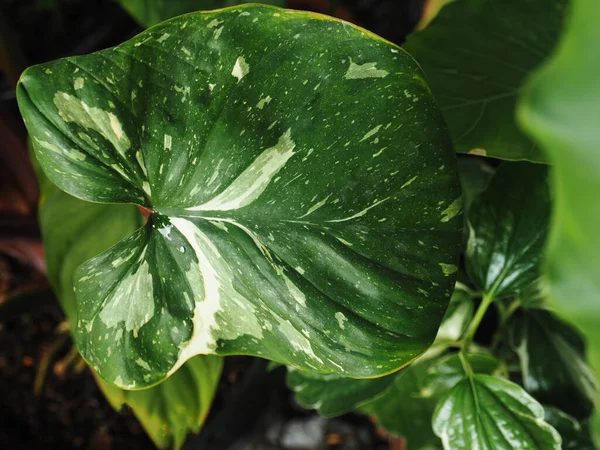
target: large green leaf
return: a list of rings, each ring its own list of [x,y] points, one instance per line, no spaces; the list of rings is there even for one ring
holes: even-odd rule
[[[525,77],[545,59],[555,45],[562,23],[566,0],[504,0],[500,2],[489,0],[457,0],[445,6],[428,27],[409,37],[404,47],[417,59],[424,71],[428,81],[449,125],[457,152],[472,152],[504,159],[517,160],[543,161],[547,158],[518,127],[515,118],[516,103]]]
[[[159,382],[195,354],[245,354],[261,356],[302,369],[365,378],[390,373],[418,357],[433,341],[453,287],[460,244],[461,202],[454,157],[444,123],[415,62],[399,48],[347,23],[317,15],[255,5],[180,17],[158,25],[116,48],[30,68],[23,74],[18,90],[19,103],[43,169],[58,186],[76,196],[90,201],[138,203],[154,211],[145,227],[78,268],[74,276],[78,305],[77,337],[83,355],[103,378],[122,387],[137,388]]]
[[[587,418],[591,412],[596,394],[595,375],[588,366],[585,357],[585,343],[577,330],[557,317],[549,311],[540,309],[527,309],[521,311],[510,321],[512,344],[519,356],[523,377],[523,384],[526,390],[542,403],[553,405],[578,418]]]
[[[547,272],[552,298],[556,307],[575,323],[585,334],[589,344],[591,363],[600,372],[600,236],[598,225],[600,221],[600,206],[598,199],[600,187],[600,130],[597,120],[600,102],[600,79],[596,74],[600,67],[600,55],[595,44],[600,40],[600,7],[596,0],[573,0],[573,6],[565,34],[554,56],[532,81],[525,93],[519,111],[520,122],[547,152],[556,167],[553,179],[554,201],[554,213],[547,255]]]
[[[544,408],[519,386],[504,379],[488,375],[475,374],[462,380],[442,398],[436,408],[433,419],[433,431],[441,438],[445,449],[474,449],[489,450],[510,449],[561,450],[561,438],[557,431],[544,421]]]
[[[168,379],[159,385],[147,389],[132,391],[124,390],[102,380],[98,381],[103,392],[113,407],[118,410],[124,405],[131,407],[134,413],[156,445],[162,449],[172,448],[177,449],[181,448],[188,434],[199,432],[210,408],[218,383],[222,368],[223,358],[216,356],[197,356],[189,360]]]
[[[294,391],[298,403],[307,408],[314,408],[322,415],[327,417],[334,416],[354,410],[362,404],[369,401],[387,389],[398,376],[403,376],[403,372],[409,369],[382,377],[367,379],[353,379],[334,374],[326,375],[288,368],[287,385]],[[423,361],[438,356],[458,341],[468,325],[473,313],[473,302],[471,297],[461,289],[456,289],[441,324],[433,346],[413,364],[419,364]]]
[[[131,233],[143,223],[143,217],[135,206],[97,204],[82,201],[56,189],[39,170],[38,177],[41,183],[42,201],[40,205],[40,220],[45,250],[48,276],[73,330],[76,325],[76,301],[73,289],[73,273],[81,263],[100,253]],[[197,432],[202,424],[213,398],[221,371],[222,358],[213,356],[198,356],[189,360],[170,378],[159,385],[142,391],[128,392],[99,380],[99,384],[110,403],[118,410],[125,403],[131,408],[150,436],[159,448],[180,448],[188,432]]]
[[[248,1],[224,0],[118,0],[121,5],[144,27],[149,27],[171,18],[187,13],[203,10],[211,10],[246,3],[253,3]],[[283,7],[286,2],[283,0],[261,0],[259,3]]]
[[[500,166],[485,192],[478,197],[471,207],[467,219],[469,234],[466,256],[467,267],[471,280],[486,294],[497,298],[518,294],[539,277],[550,212],[550,200],[547,182],[547,170],[545,166],[526,163],[507,163]]]

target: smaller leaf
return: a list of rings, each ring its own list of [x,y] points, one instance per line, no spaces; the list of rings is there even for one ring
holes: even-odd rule
[[[562,438],[562,450],[595,450],[596,448],[592,441],[588,423],[582,424],[572,417],[560,410],[550,406],[544,406],[545,414],[545,420],[559,432]]]
[[[463,195],[463,209],[466,217],[473,201],[482,193],[486,190],[493,176],[495,171],[494,167],[490,165],[487,159],[475,156],[470,156],[458,155],[457,161],[458,163],[459,176]]]
[[[332,417],[351,411],[361,404],[371,399],[385,390],[393,383],[397,375],[395,373],[387,376],[371,379],[352,379],[337,375],[324,375],[288,368],[287,385],[295,392],[298,403],[308,409],[317,409],[321,416]]]
[[[449,305],[437,334],[435,344],[439,346],[445,342],[455,342],[459,340],[466,330],[470,322],[473,315],[474,307],[471,295],[467,292],[457,286],[451,298]]]
[[[544,421],[544,408],[519,386],[504,379],[488,375],[475,374],[461,381],[442,398],[436,408],[433,418],[433,430],[442,440],[445,449],[469,449],[476,448],[481,450],[518,449],[561,450],[561,437],[555,429]]]
[[[206,355],[201,355],[190,359],[176,372],[169,378],[159,385],[149,389],[134,391],[126,391],[104,381],[97,377],[98,383],[107,399],[115,409],[120,410],[124,404],[129,406],[157,447],[162,449],[173,448],[177,449],[181,448],[187,436],[191,432],[195,433],[199,432],[208,412],[216,390],[221,372],[223,359],[219,357]]]
[[[549,311],[540,309],[526,309],[518,312],[510,324],[510,335],[513,348],[519,356],[525,389],[539,401],[555,406],[580,419],[588,417],[592,410],[597,389],[595,375],[586,362],[584,340],[576,329]]]
[[[398,374],[393,385],[384,393],[373,401],[363,406],[362,411],[376,417],[379,425],[392,434],[407,439],[409,449],[419,449],[440,446],[439,440],[434,434],[431,428],[431,419],[438,400],[466,376],[457,354],[441,358],[421,359]],[[500,362],[491,356],[483,355],[469,355],[467,358],[473,372],[492,373],[499,368]]]
[[[431,426],[431,418],[438,398],[431,396],[429,391],[424,389],[424,381],[429,369],[434,365],[436,359],[428,359],[414,363],[407,368],[402,370],[396,378],[394,384],[382,395],[361,407],[361,411],[376,418],[378,424],[391,434],[402,438],[406,440],[408,448],[416,450],[440,447],[440,440],[433,434]]]
[[[486,191],[472,204],[468,217],[469,238],[466,253],[467,270],[474,283],[486,294],[499,298],[517,294],[539,278],[542,255],[547,233],[550,210],[550,200],[547,181],[547,170],[545,166],[526,163],[503,163],[497,170]]]
[[[440,397],[446,393],[465,377],[465,372],[458,354],[452,354],[440,360],[429,369],[424,381],[424,389],[431,396]],[[494,375],[501,367],[501,362],[489,354],[472,354],[467,358],[473,372],[476,373]]]

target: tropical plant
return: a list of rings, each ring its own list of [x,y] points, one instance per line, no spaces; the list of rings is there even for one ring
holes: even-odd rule
[[[598,398],[594,368],[600,368],[600,268],[599,208],[594,194],[600,192],[599,68],[600,8],[594,0],[502,0],[454,0],[399,47],[363,29],[329,17],[268,6],[246,5],[185,15],[161,23],[114,48],[31,67],[22,74],[16,95],[30,135],[44,194],[40,210],[50,278],[66,312],[79,349],[114,406],[128,403],[147,427],[163,430],[153,437],[159,447],[180,446],[189,431],[198,431],[214,394],[223,356],[241,354],[268,359],[288,366],[287,382],[301,404],[328,417],[355,410],[373,416],[388,433],[405,438],[409,449],[434,448],[530,449],[595,448],[591,437],[600,430],[592,415]],[[143,25],[153,25],[174,12],[122,0]],[[164,402],[161,415],[148,416],[148,402]]]

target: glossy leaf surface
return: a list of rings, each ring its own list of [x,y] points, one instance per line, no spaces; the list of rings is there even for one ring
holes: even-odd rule
[[[457,0],[447,4],[425,29],[410,36],[404,46],[417,60],[425,72],[428,81],[449,125],[457,152],[469,152],[511,160],[545,161],[547,156],[518,128],[515,117],[516,102],[526,76],[548,56],[557,41],[564,15],[566,0],[505,0],[500,3],[488,0]]]
[[[143,223],[143,217],[135,206],[96,204],[82,201],[56,189],[38,169],[41,188],[40,218],[45,250],[48,276],[72,329],[76,326],[76,301],[73,289],[73,273],[81,263],[100,253],[131,233]],[[162,449],[180,447],[188,433],[199,431],[211,404],[221,371],[221,358],[213,356],[198,356],[189,360],[169,379],[157,386],[141,391],[125,391],[98,379],[99,385],[112,406],[119,410],[125,404],[130,407],[156,445]]]
[[[253,3],[248,1],[224,0],[118,0],[121,5],[144,27],[149,27],[171,18],[187,13],[203,10],[212,10],[245,3]],[[283,7],[285,2],[284,0],[263,0],[258,3]]]
[[[409,368],[380,378],[362,379],[355,379],[334,375],[325,375],[288,368],[287,386],[295,392],[296,400],[306,408],[315,408],[322,416],[336,416],[353,410],[384,392],[394,381],[398,376],[402,376]],[[471,298],[462,290],[456,288],[433,345],[428,351],[412,364],[420,364],[424,361],[435,357],[444,352],[451,343],[455,343],[461,336],[465,330],[473,314],[473,303]]]
[[[561,450],[561,438],[557,431],[544,421],[544,408],[519,386],[504,379],[488,375],[476,374],[462,380],[442,398],[436,408],[433,418],[433,430],[441,439],[445,449],[477,448],[482,450],[517,449]]]
[[[540,268],[550,215],[550,200],[547,179],[547,170],[545,166],[526,163],[507,163],[502,164],[497,170],[487,189],[471,206],[467,220],[469,236],[466,254],[467,269],[471,280],[485,293],[497,298],[518,294],[540,276]]]
[[[547,256],[547,272],[553,304],[584,332],[590,348],[590,359],[594,368],[600,371],[600,239],[599,227],[600,219],[600,205],[597,198],[600,188],[600,129],[597,118],[600,110],[600,79],[596,74],[600,66],[600,55],[595,44],[600,38],[600,8],[596,0],[574,0],[565,33],[555,54],[550,61],[534,78],[524,94],[519,113],[520,122],[543,148],[556,166],[553,179],[554,201],[554,212]]]
[[[446,393],[465,377],[464,369],[459,357],[456,353],[441,359],[434,364],[428,371],[423,383],[423,389],[431,396],[440,397]],[[484,354],[474,354],[468,356],[468,362],[471,367],[471,370],[475,373],[492,375],[499,371],[501,367],[500,361],[490,355]]]
[[[424,358],[399,373],[393,385],[384,393],[373,401],[363,406],[362,411],[375,417],[379,425],[392,434],[406,439],[408,448],[417,449],[441,448],[441,443],[438,437],[433,433],[431,423],[433,412],[440,398],[456,385],[465,375],[457,355],[443,357]],[[475,372],[480,370],[486,373],[491,373],[498,368],[498,361],[491,357],[479,355],[469,355],[467,359]]]
[[[74,277],[79,311],[76,335],[83,355],[104,379],[123,387],[137,388],[158,383],[194,354],[253,354],[313,371],[365,378],[392,372],[419,356],[433,341],[453,287],[460,244],[461,202],[454,157],[444,123],[415,62],[402,50],[361,29],[323,16],[254,5],[180,17],[158,25],[116,48],[30,68],[24,73],[18,91],[19,103],[43,169],[60,188],[89,201],[137,203],[154,210],[148,224],[106,252],[80,266]]]
[[[596,386],[595,375],[586,362],[584,341],[578,331],[549,311],[538,309],[520,310],[510,322],[512,345],[519,356],[525,389],[538,400],[545,404],[553,405],[578,418],[587,418],[591,412],[596,394]]]

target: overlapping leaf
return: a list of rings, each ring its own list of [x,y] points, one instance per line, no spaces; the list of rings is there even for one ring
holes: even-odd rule
[[[417,59],[423,69],[449,125],[457,152],[470,152],[511,160],[546,161],[548,157],[518,128],[515,118],[516,103],[524,80],[549,54],[557,41],[563,19],[566,0],[505,0],[501,2],[486,0],[456,0],[445,6],[427,27],[409,37],[404,47]]]
[[[222,357],[206,355],[201,355],[190,359],[168,379],[157,386],[142,390],[130,391],[124,390],[102,380],[97,380],[104,394],[113,407],[118,410],[125,405],[130,407],[158,448],[165,449],[178,449],[182,447],[189,433],[198,433],[203,425],[211,405],[218,383],[223,361]]]
[[[527,309],[519,312],[510,322],[513,345],[520,359],[524,386],[527,391],[542,403],[556,406],[571,415],[581,419],[589,416],[594,404],[596,393],[595,375],[587,364],[585,357],[585,344],[579,332],[547,310],[537,309]]]
[[[346,23],[314,15],[255,5],[184,16],[156,26],[118,47],[84,57],[70,58],[26,70],[18,90],[19,103],[43,169],[61,189],[89,201],[137,203],[153,210],[146,226],[76,270],[75,282],[78,305],[77,337],[83,355],[104,379],[123,387],[144,387],[159,382],[195,354],[252,354],[314,371],[366,378],[391,372],[422,354],[433,340],[453,287],[460,241],[461,201],[453,154],[443,121],[414,61],[397,47]]]
[[[471,280],[486,294],[498,298],[517,294],[539,278],[550,213],[550,200],[547,179],[547,170],[545,166],[526,163],[507,163],[498,168],[486,191],[472,204],[467,221],[469,234],[466,256],[467,267]]]
[[[399,372],[382,377],[362,380],[349,378],[336,375],[323,375],[306,371],[295,370],[288,368],[287,384],[295,393],[297,401],[306,408],[315,408],[322,416],[334,416],[351,411],[381,394],[400,376],[404,377],[404,372],[413,373],[410,367]],[[456,289],[453,295],[433,345],[428,351],[412,364],[421,364],[425,360],[429,360],[438,356],[447,350],[448,346],[456,342],[464,332],[472,316],[473,310],[473,303],[471,297],[460,289]],[[391,401],[395,401],[389,396],[385,396]],[[416,369],[416,373],[420,373],[420,369]],[[410,380],[410,375],[404,378]]]
[[[406,439],[408,448],[418,450],[436,448],[441,448],[441,443],[438,437],[432,432],[432,417],[437,404],[444,395],[466,376],[456,353],[445,357],[424,359],[418,361],[406,369],[400,372],[393,385],[384,393],[373,401],[364,405],[360,410],[375,417],[380,425],[392,434]],[[492,373],[499,367],[499,362],[492,357],[485,355],[469,355],[467,359],[475,372],[481,371],[486,374]]]
[[[474,374],[462,380],[442,398],[436,408],[433,419],[433,430],[441,439],[445,449],[476,448],[483,450],[518,449],[561,450],[561,438],[557,431],[544,420],[544,408],[519,386],[504,379],[488,375]]]

